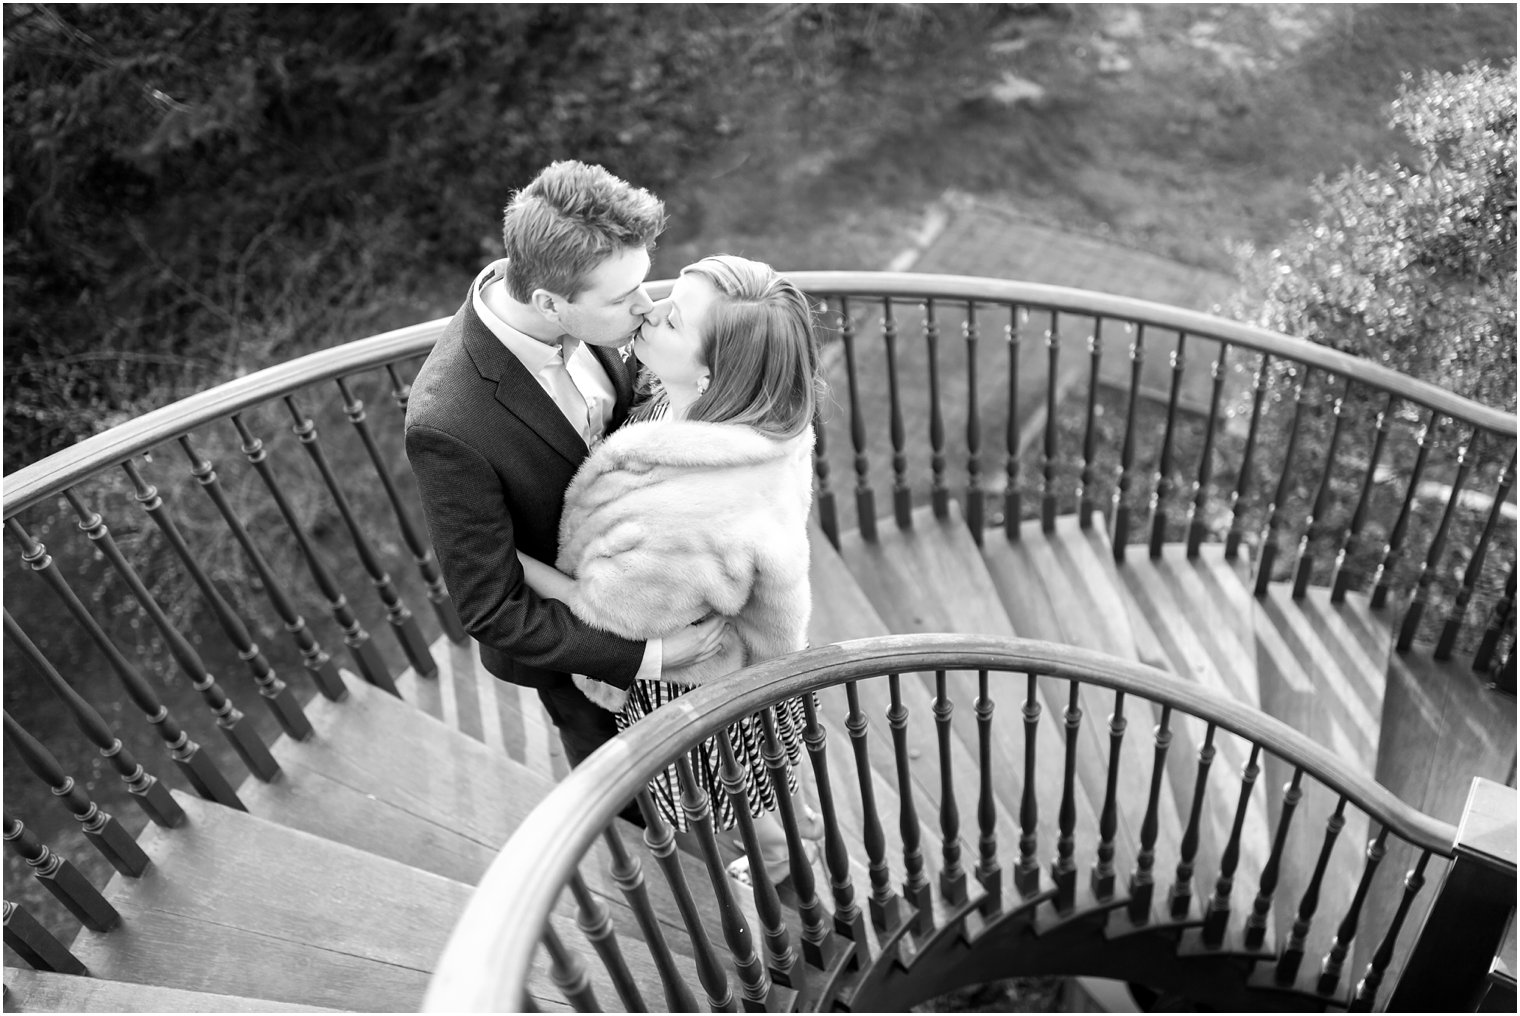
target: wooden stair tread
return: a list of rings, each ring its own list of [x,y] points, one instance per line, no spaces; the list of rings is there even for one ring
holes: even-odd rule
[[[417,1011],[430,971],[471,891],[466,884],[175,792],[189,820],[177,829],[149,828],[140,841],[154,863],[140,879],[113,878],[106,893],[123,917],[123,925],[107,934],[81,930],[72,950],[98,976],[184,989],[364,1011]]]
[[[5,1012],[163,1012],[208,1013],[337,1012],[342,1010],[256,998],[201,992],[92,977],[53,973],[7,966],[5,970]]]
[[[1076,516],[1062,516],[1053,533],[1045,533],[1037,519],[1023,523],[1017,542],[990,531],[981,554],[1014,624],[1023,636],[1077,646],[1131,660],[1137,660],[1134,635],[1105,536],[1098,530],[1082,529]],[[1121,745],[1117,788],[1119,861],[1122,868],[1138,839],[1142,816],[1122,804],[1148,799],[1153,744],[1147,733],[1159,718],[1149,703],[1131,702]],[[1110,748],[1104,709],[1113,707],[1113,694],[1095,689],[1082,689],[1079,700],[1084,713],[1077,772],[1090,798],[1100,806],[1105,796]],[[1180,838],[1180,828],[1170,783],[1163,783],[1158,844],[1175,844]],[[1065,708],[1065,690],[1050,681],[1051,698],[1045,703],[1054,713]]]
[[[810,571],[815,611],[810,624],[810,643],[817,644],[888,634],[889,630],[836,551],[821,534],[815,533]],[[938,823],[942,792],[939,778],[937,730],[932,722],[934,693],[921,681],[912,678],[899,682],[902,698],[910,717],[907,729],[910,757],[920,763],[912,768],[920,822],[934,831],[925,846],[942,844]],[[979,768],[975,752],[963,740],[965,730],[975,730],[971,698],[959,698],[951,718],[952,730],[962,736],[951,736],[951,766],[956,803],[961,817],[962,865],[967,866],[977,835],[975,808],[979,790]],[[895,758],[886,713],[890,703],[889,685],[885,680],[859,682],[857,686],[863,712],[868,718],[867,742],[873,768],[895,787]],[[820,696],[820,715],[831,729],[830,743],[841,746],[849,757],[853,779],[853,755],[844,722],[849,712],[843,687],[828,689]],[[1005,845],[1017,842],[1018,831],[1011,812],[1001,808],[996,816],[999,841]]]
[[[307,709],[315,734],[303,742],[282,736],[272,749],[287,772],[283,778],[266,784],[250,777],[238,791],[250,813],[275,818],[288,826],[473,883],[521,820],[553,786],[546,778],[377,688],[352,679],[348,699],[338,703],[317,697]]]
[[[945,632],[1015,635],[1015,630],[980,552],[962,520],[958,504],[952,501],[946,519],[937,519],[928,505],[914,511],[912,529],[900,531],[892,520],[881,520],[876,541],[866,541],[857,531],[841,534],[840,555],[892,633]],[[994,675],[990,692],[994,704],[992,741],[994,782],[1001,815],[1018,816],[1024,780],[1024,728],[1020,705],[1026,694],[1020,675]],[[1042,864],[1054,850],[1064,767],[1064,733],[1059,712],[1043,706],[1037,723],[1035,776],[1038,800],[1038,850]],[[1096,843],[1097,809],[1079,785],[1077,796],[1077,842]],[[951,673],[954,701],[969,702],[975,699],[976,674]],[[979,750],[974,723],[956,725],[956,735],[973,755]],[[1038,681],[1044,700],[1049,679]]]
[[[1132,551],[1120,567],[1124,592],[1136,629],[1149,629],[1147,636],[1137,636],[1137,646],[1152,639],[1163,658],[1153,664],[1216,693],[1261,708],[1249,591],[1217,546],[1204,547],[1197,558],[1188,560],[1185,545],[1168,544],[1156,560]],[[1195,870],[1195,893],[1206,896],[1216,873],[1217,860],[1228,839],[1241,792],[1241,774],[1249,758],[1249,746],[1226,730],[1217,732],[1215,742],[1217,753],[1210,769],[1198,864]],[[1168,756],[1167,768],[1179,816],[1184,827],[1193,801],[1199,750],[1207,732],[1205,722],[1185,715],[1173,726],[1177,735]],[[1252,884],[1266,863],[1271,848],[1270,795],[1259,777],[1250,799],[1243,828],[1237,884]]]

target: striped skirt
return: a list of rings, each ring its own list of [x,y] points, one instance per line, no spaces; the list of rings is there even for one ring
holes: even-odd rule
[[[755,817],[776,807],[775,789],[763,756],[765,726],[757,715],[746,717],[729,726],[728,735],[738,762],[746,773],[745,790],[750,814]],[[708,795],[717,830],[731,829],[736,822],[733,804],[722,783],[722,753],[716,737],[709,737],[691,750],[689,756],[696,779]],[[787,790],[791,793],[797,792],[796,768],[801,758],[807,714],[801,696],[780,702],[775,708],[777,734],[786,759]],[[662,681],[637,680],[629,689],[627,704],[617,718],[619,731],[690,689]],[[651,780],[648,789],[661,815],[681,832],[688,828],[682,801],[682,789],[674,762]]]

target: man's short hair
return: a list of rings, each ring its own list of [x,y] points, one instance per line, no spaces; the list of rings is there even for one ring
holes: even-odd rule
[[[564,159],[551,164],[513,197],[504,212],[503,237],[508,264],[505,280],[513,299],[526,303],[535,289],[542,288],[573,301],[584,288],[586,276],[608,257],[626,249],[640,247],[651,251],[667,220],[663,203],[647,190],[635,187],[599,166]]]

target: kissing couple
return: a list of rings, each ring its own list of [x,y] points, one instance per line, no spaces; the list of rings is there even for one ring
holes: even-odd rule
[[[625,727],[691,688],[754,663],[805,648],[811,606],[807,525],[812,495],[813,414],[823,388],[818,339],[810,305],[803,293],[765,264],[729,255],[709,256],[683,268],[668,297],[653,302],[643,286],[666,214],[661,200],[595,165],[560,160],[514,195],[504,213],[504,257],[483,268],[411,385],[404,439],[439,564],[466,631],[479,642],[482,664],[498,679],[536,689],[573,767]],[[727,732],[748,777],[746,793],[767,870],[776,881],[787,875],[785,834],[775,813],[777,793],[792,794],[802,836],[815,842],[823,832],[799,764],[805,712],[800,697],[776,706],[777,727],[786,753],[787,786],[775,787],[761,756],[762,723],[749,717]],[[720,777],[721,747],[710,737],[692,752],[693,769],[709,795],[719,830],[737,822]],[[687,828],[674,764],[648,786],[657,809],[678,831]],[[743,858],[730,871],[747,879]],[[632,805],[623,816],[643,824]]]

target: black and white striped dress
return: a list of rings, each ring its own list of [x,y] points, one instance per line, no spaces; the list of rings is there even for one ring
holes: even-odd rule
[[[764,760],[764,724],[758,715],[745,718],[729,726],[730,742],[740,766],[747,771],[745,788],[750,814],[755,817],[776,807],[775,787]],[[689,753],[695,777],[710,799],[716,829],[725,830],[737,824],[733,803],[722,785],[722,751],[716,737],[707,738]],[[777,735],[786,757],[786,780],[789,792],[797,792],[796,766],[800,763],[806,719],[803,700],[799,697],[786,700],[775,707]],[[663,681],[636,680],[630,688],[627,703],[617,718],[618,729],[623,729],[690,689]],[[683,795],[675,763],[649,781],[649,791],[663,817],[681,831],[688,829],[681,801]]]
[[[745,789],[751,816],[776,808],[775,788],[764,760],[764,722],[755,714],[731,725],[728,733],[737,761],[747,773]],[[709,797],[717,830],[731,829],[737,822],[733,805],[721,782],[722,756],[718,739],[709,737],[689,753],[696,779]],[[807,715],[801,697],[786,700],[775,707],[777,734],[786,759],[786,780],[789,793],[797,792],[796,766],[800,763]],[[620,731],[690,689],[665,681],[637,680],[628,690],[628,701],[616,720]],[[682,802],[683,793],[674,762],[648,784],[650,792],[660,813],[680,831],[688,829]],[[633,414],[632,419],[657,420],[666,418],[669,407],[657,391],[650,403]]]

